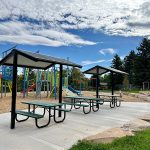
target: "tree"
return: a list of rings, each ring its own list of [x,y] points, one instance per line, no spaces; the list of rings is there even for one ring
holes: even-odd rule
[[[129,75],[128,77],[129,79],[129,84],[133,84],[131,85],[135,84],[135,61],[137,56],[133,50],[131,51],[130,51],[129,55],[124,58],[124,67],[125,73],[126,71]]]
[[[137,46],[137,51],[138,51],[135,63],[135,81],[137,85],[141,86],[143,84],[141,83],[150,79],[150,40],[148,38],[144,38],[139,46],[138,48]]]
[[[104,75],[100,77],[100,82],[108,83],[107,84],[109,89],[110,87],[111,89],[111,74],[109,73],[105,74]]]
[[[112,66],[110,67],[123,71],[123,63],[118,54],[116,54],[113,59],[112,62]],[[123,75],[119,74],[114,74],[114,79],[115,89],[117,89],[122,85],[123,81]]]
[[[79,89],[81,88],[79,87],[84,88],[83,86],[87,86],[88,84],[88,80],[85,76],[80,70],[80,69],[75,68],[73,67],[70,71],[71,73],[69,75],[69,80],[68,78],[69,85],[70,85],[75,88]]]
[[[111,82],[111,78],[110,74],[104,74],[104,75],[100,77],[100,81],[103,82],[110,83]]]
[[[129,87],[129,80],[127,75],[124,76],[123,84],[125,89],[128,89]]]

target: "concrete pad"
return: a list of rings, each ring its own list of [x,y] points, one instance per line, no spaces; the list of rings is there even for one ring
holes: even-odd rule
[[[82,109],[78,110],[74,110],[67,114],[66,120],[62,123],[58,124],[54,123],[53,117],[51,123],[48,127],[41,129],[36,128],[34,121],[34,119],[30,119],[25,122],[20,123],[16,123],[16,127],[14,130],[10,130],[9,125],[10,127],[10,113],[0,114],[0,134],[1,132],[0,141],[0,150],[34,150],[32,149],[41,150],[41,149],[48,150],[46,149],[53,150],[66,150],[79,140],[97,134],[114,127],[120,127],[124,124],[139,117],[143,115],[150,114],[150,103],[141,103],[127,102],[123,102],[121,106],[113,109],[110,108],[108,104],[100,106],[100,110],[97,112],[92,112],[86,115],[82,113]],[[44,119],[40,120],[41,124],[42,123],[48,120]],[[37,109],[38,113],[40,113],[42,109]]]

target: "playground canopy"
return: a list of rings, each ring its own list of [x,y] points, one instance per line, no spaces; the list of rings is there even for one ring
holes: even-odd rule
[[[0,61],[0,65],[5,65],[12,66],[13,68],[13,72],[12,89],[12,95],[11,112],[11,124],[10,128],[13,129],[15,128],[16,109],[16,98],[17,90],[16,92],[17,74],[17,67],[25,67],[39,69],[45,69],[45,70],[49,68],[55,64],[59,64],[60,66],[60,70],[59,87],[59,103],[63,102],[62,101],[62,77],[63,65],[71,66],[76,67],[82,68],[81,67],[83,66],[74,63],[70,61],[64,59],[58,58],[53,57],[44,55],[38,53],[34,53],[25,51],[19,50],[15,48],[11,50],[9,54],[8,54]]]
[[[96,96],[98,99],[99,93],[99,89],[98,91],[99,85],[99,77],[97,76],[104,74],[108,72],[111,72],[112,78],[111,76],[112,82],[112,96],[114,93],[114,81],[113,77],[114,79],[113,75],[114,73],[125,74],[123,75],[128,75],[128,73],[118,70],[113,68],[107,67],[108,68],[100,66],[97,65],[97,66],[91,68],[83,72],[83,73],[87,74],[91,74],[96,75],[96,82],[97,80],[96,85]]]
[[[34,53],[26,51],[19,50],[17,49],[13,49],[11,52],[0,61],[0,64],[3,65],[13,66],[13,59],[16,53],[17,55],[17,67],[24,67],[40,69],[45,69],[45,70],[49,68],[55,64],[59,64],[64,65],[77,67],[81,68],[83,66],[74,63],[70,61],[63,59],[50,56],[44,55],[38,53]]]
[[[101,75],[105,73],[110,72],[122,74],[128,75],[128,73],[118,70],[113,68],[107,67],[108,68],[100,66],[97,65],[97,66],[91,68],[83,72],[83,73],[87,74],[91,74],[98,75],[96,74]]]

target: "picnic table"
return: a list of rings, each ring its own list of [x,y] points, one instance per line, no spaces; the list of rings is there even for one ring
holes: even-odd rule
[[[99,104],[102,105],[103,103],[100,98],[89,97],[77,96],[66,96],[63,98],[67,99],[71,99],[71,101],[69,102],[63,102],[64,105],[71,105],[70,112],[74,106],[75,109],[80,109],[78,108],[83,107],[83,110],[84,114],[87,114],[91,112],[92,109],[94,112],[95,112],[99,110]],[[88,112],[87,110],[88,107]]]
[[[31,101],[22,101],[22,103],[28,105],[28,111],[18,110],[16,110],[16,121],[18,122],[22,122],[28,120],[30,117],[35,119],[35,124],[38,128],[42,128],[48,126],[50,124],[51,118],[52,116],[53,118],[56,123],[59,123],[64,121],[66,117],[66,112],[70,112],[68,111],[70,110],[64,109],[62,107],[63,104],[59,103],[54,103],[46,102],[39,100],[33,100]],[[38,122],[39,119],[44,118],[46,111],[48,112],[48,121],[47,123],[43,125],[39,125]],[[35,112],[36,108],[42,108],[43,110],[43,114],[38,114]],[[25,119],[21,119],[20,121],[17,117],[17,115],[22,115],[28,117]],[[58,120],[57,121],[56,117],[58,113],[58,117],[62,118]],[[63,112],[63,118],[61,113],[61,112]],[[32,111],[31,109],[32,106]],[[58,112],[57,114],[55,113]],[[53,114],[52,112],[53,110]]]
[[[120,99],[117,99],[121,96],[119,95],[117,95],[113,94],[115,95],[107,94],[100,94],[97,96],[103,100],[103,104],[105,102],[109,102],[110,103],[110,107],[112,108],[116,107],[120,107],[121,103],[121,101],[124,101]],[[96,96],[95,94],[94,96]]]

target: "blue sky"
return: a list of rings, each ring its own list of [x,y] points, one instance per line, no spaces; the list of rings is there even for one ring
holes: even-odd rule
[[[95,65],[110,66],[114,54],[119,54],[122,59],[128,54],[130,50],[135,50],[144,36],[150,37],[150,22],[149,18],[150,12],[149,10],[150,2],[146,0],[135,0],[134,2],[125,0],[118,1],[114,0],[110,2],[105,0],[101,4],[99,0],[92,1],[88,0],[75,0],[71,3],[67,0],[48,0],[36,1],[32,0],[27,2],[24,0],[21,1],[17,0],[0,0],[0,49],[0,53],[5,50],[6,50],[15,45],[18,45],[17,48],[35,52],[38,50],[43,54],[66,58],[68,57],[72,61],[83,65],[83,70],[87,69]]]

